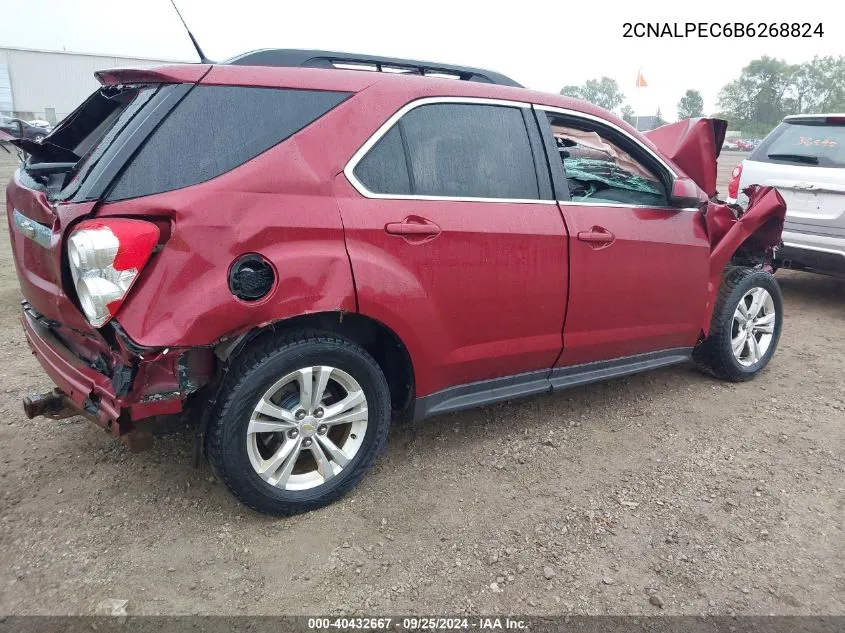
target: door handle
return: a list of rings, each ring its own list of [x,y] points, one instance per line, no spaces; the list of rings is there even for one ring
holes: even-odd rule
[[[594,226],[588,231],[583,231],[578,233],[577,236],[578,240],[586,242],[599,247],[611,245],[615,240],[615,235],[603,227],[598,226]]]
[[[392,235],[414,238],[431,238],[440,234],[442,230],[437,224],[419,216],[409,216],[400,222],[387,223],[384,228],[385,232]]]

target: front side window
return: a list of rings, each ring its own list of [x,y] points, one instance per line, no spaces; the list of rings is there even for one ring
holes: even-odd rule
[[[666,187],[657,173],[622,147],[620,143],[601,127],[579,119],[558,116],[549,112],[550,124],[565,171],[570,198],[574,202],[624,204],[661,207],[668,206]]]
[[[371,192],[381,194],[446,197],[504,199],[539,199],[540,189],[527,129],[521,108],[484,104],[439,103],[419,106],[403,116],[354,168],[355,177]]]

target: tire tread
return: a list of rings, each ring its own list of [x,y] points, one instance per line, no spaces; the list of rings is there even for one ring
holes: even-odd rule
[[[744,267],[731,267],[726,270],[716,298],[708,337],[693,351],[693,360],[702,371],[722,380],[737,382],[747,381],[753,378],[757,372],[743,372],[736,369],[730,349],[734,294],[737,289],[753,276],[765,272],[757,269]],[[775,288],[780,299],[777,283],[772,279]]]
[[[316,509],[335,501],[356,485],[371,467],[386,442],[389,424],[372,423],[372,432],[376,433],[373,449],[354,465],[353,472],[346,477],[344,484],[329,493],[293,502],[274,501],[272,508],[262,502],[261,494],[234,482],[228,472],[224,462],[224,441],[225,421],[234,410],[235,417],[247,411],[237,411],[238,407],[245,409],[249,403],[238,397],[245,384],[252,379],[256,370],[279,354],[305,348],[314,344],[324,344],[351,351],[380,376],[384,382],[382,386],[387,399],[387,413],[389,421],[389,393],[380,367],[368,352],[356,343],[329,333],[312,330],[298,330],[259,338],[239,356],[229,373],[212,418],[206,441],[208,460],[215,476],[220,479],[238,500],[255,511],[276,516],[287,516]]]

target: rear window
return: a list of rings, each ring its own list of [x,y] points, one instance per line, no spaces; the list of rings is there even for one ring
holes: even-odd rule
[[[350,93],[325,91],[225,86],[197,86],[184,99],[149,138],[120,177],[109,196],[110,201],[143,196],[178,189],[212,179],[244,163],[294,134],[349,97]]]
[[[845,167],[845,124],[832,124],[820,119],[819,121],[803,121],[783,122],[771,133],[750,157],[754,161],[792,164],[799,165],[815,165],[823,167]]]

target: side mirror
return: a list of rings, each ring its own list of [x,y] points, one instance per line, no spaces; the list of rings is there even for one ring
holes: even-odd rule
[[[672,207],[683,208],[698,207],[707,202],[707,196],[692,179],[685,177],[679,177],[674,180],[669,198],[669,203]]]

